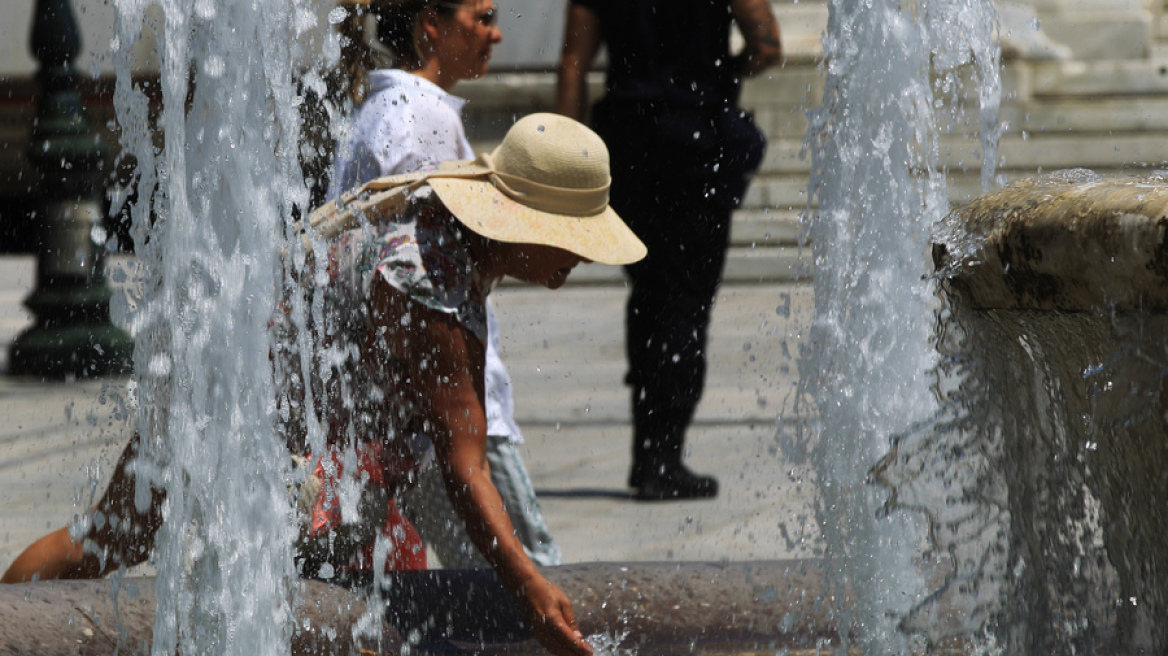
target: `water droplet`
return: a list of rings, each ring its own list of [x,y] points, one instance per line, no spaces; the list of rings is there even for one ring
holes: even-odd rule
[[[790,315],[791,297],[789,293],[780,293],[780,299],[783,303],[776,308],[776,315],[784,317],[789,317]]]
[[[201,20],[209,21],[215,18],[217,12],[214,3],[210,0],[199,0],[194,4],[195,14]]]
[[[215,79],[220,78],[226,70],[225,60],[221,55],[214,54],[207,57],[203,66],[204,74],[210,78]]]
[[[171,360],[166,354],[158,353],[150,361],[148,367],[150,373],[155,376],[165,376],[170,372],[171,366]]]

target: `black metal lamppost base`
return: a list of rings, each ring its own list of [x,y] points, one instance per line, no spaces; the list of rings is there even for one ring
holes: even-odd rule
[[[31,331],[21,335],[22,339],[12,345],[9,352],[9,372],[14,375],[33,375],[45,378],[60,379],[72,377],[89,378],[106,375],[129,374],[132,370],[133,342],[124,331],[110,324],[99,325],[77,325]]]
[[[37,287],[23,304],[36,316],[36,324],[17,337],[9,351],[9,374],[51,378],[86,377],[128,373],[131,369],[133,345],[130,335],[110,322],[109,301],[112,294],[104,276],[104,249],[94,242],[94,236],[103,229],[104,215],[100,179],[109,150],[90,129],[72,63],[81,45],[76,22],[68,0],[37,0],[31,40],[32,50],[41,65],[36,76],[40,85],[37,115],[27,153],[38,173],[39,211],[30,219],[38,222],[40,239],[37,270]]]

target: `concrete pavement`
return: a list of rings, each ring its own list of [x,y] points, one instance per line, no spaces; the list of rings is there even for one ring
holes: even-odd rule
[[[622,313],[625,291],[622,286],[571,285],[557,292],[516,285],[503,286],[494,296],[501,324],[504,359],[514,379],[517,415],[528,441],[523,449],[550,526],[568,562],[644,560],[749,560],[812,556],[817,536],[810,508],[812,489],[806,472],[783,459],[775,425],[780,415],[789,422],[795,418],[796,359],[811,320],[811,286],[797,283],[729,284],[722,291],[715,311],[707,391],[686,446],[693,469],[719,476],[722,494],[712,501],[643,503],[630,500],[626,486],[630,434],[624,373]],[[5,568],[20,550],[45,531],[61,526],[100,494],[113,462],[129,434],[132,417],[125,378],[101,381],[47,383],[0,376],[0,568]],[[7,345],[31,319],[19,304],[33,287],[34,260],[29,257],[0,257],[0,364],[6,367]]]

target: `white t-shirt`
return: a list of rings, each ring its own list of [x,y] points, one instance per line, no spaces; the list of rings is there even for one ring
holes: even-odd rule
[[[349,137],[339,150],[329,197],[336,197],[343,191],[378,177],[430,168],[442,161],[474,159],[474,154],[466,137],[461,114],[466,100],[450,94],[426,79],[399,69],[384,69],[371,72],[368,81],[369,93],[358,109]],[[488,435],[508,437],[512,443],[523,443],[523,437],[513,417],[513,403],[509,376],[498,354],[498,327],[490,299],[486,303],[488,331],[485,370],[485,408]]]
[[[372,71],[368,78],[369,92],[364,102],[359,106],[348,138],[338,151],[335,174],[330,189],[329,197],[335,197],[346,190],[378,177],[430,168],[440,161],[474,159],[474,154],[466,138],[461,116],[465,100],[450,94],[428,80],[402,70],[389,69]]]

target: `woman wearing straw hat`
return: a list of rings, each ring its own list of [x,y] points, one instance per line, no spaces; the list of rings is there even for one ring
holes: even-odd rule
[[[643,258],[647,249],[608,205],[608,149],[595,133],[567,117],[536,113],[517,122],[494,152],[470,161],[448,163],[433,171],[377,179],[314,212],[310,237],[315,263],[300,278],[309,293],[318,294],[324,311],[312,328],[314,390],[331,435],[380,445],[380,477],[388,491],[366,485],[362,497],[400,493],[424,458],[420,442],[429,440],[448,495],[472,539],[522,606],[535,637],[552,653],[583,656],[592,652],[578,630],[567,595],[541,575],[519,542],[488,473],[483,373],[486,347],[485,298],[504,274],[553,289],[562,286],[575,264],[586,261],[623,265]],[[144,561],[149,556],[161,501],[158,495],[147,513],[136,511],[134,480],[125,467],[133,448],[128,449],[94,514],[120,514],[120,526],[90,524],[87,534],[74,541],[66,528],[43,539],[21,554],[2,578],[6,583],[41,579],[94,577]],[[313,540],[302,533],[301,548]]]
[[[608,206],[608,150],[597,135],[571,119],[551,114],[535,114],[516,122],[498,149],[471,162],[448,163],[434,171],[375,180],[319,210],[311,219],[318,234],[327,240],[327,282],[320,288],[327,313],[346,318],[335,333],[316,337],[353,356],[338,364],[340,377],[370,401],[352,407],[373,409],[352,432],[382,440],[384,418],[399,435],[425,425],[447,493],[473,541],[525,609],[530,625],[542,644],[555,653],[584,654],[591,651],[577,631],[568,598],[540,574],[523,550],[491,479],[486,457],[487,423],[484,407],[483,369],[486,361],[486,296],[504,274],[553,289],[563,285],[573,266],[586,260],[618,265],[642,259],[646,248]],[[409,407],[384,417],[381,398],[406,382]]]
[[[342,37],[340,90],[354,106],[351,132],[337,150],[329,198],[372,179],[429,168],[442,161],[471,159],[475,156],[465,135],[461,114],[465,101],[449,93],[460,80],[479,78],[486,72],[492,46],[502,41],[492,0],[342,0],[339,6],[347,13],[337,26]],[[486,372],[486,406],[488,421],[488,452],[492,477],[514,522],[516,532],[529,556],[539,565],[561,565],[561,553],[545,523],[519,448],[524,438],[514,419],[510,377],[498,353],[498,331],[491,303],[487,303],[488,339]],[[401,498],[401,508],[446,568],[474,568],[488,565],[468,537],[442,489],[441,479],[433,474],[423,475],[418,487]],[[393,54],[393,67],[377,68],[373,40]],[[375,22],[376,35],[367,34]]]

